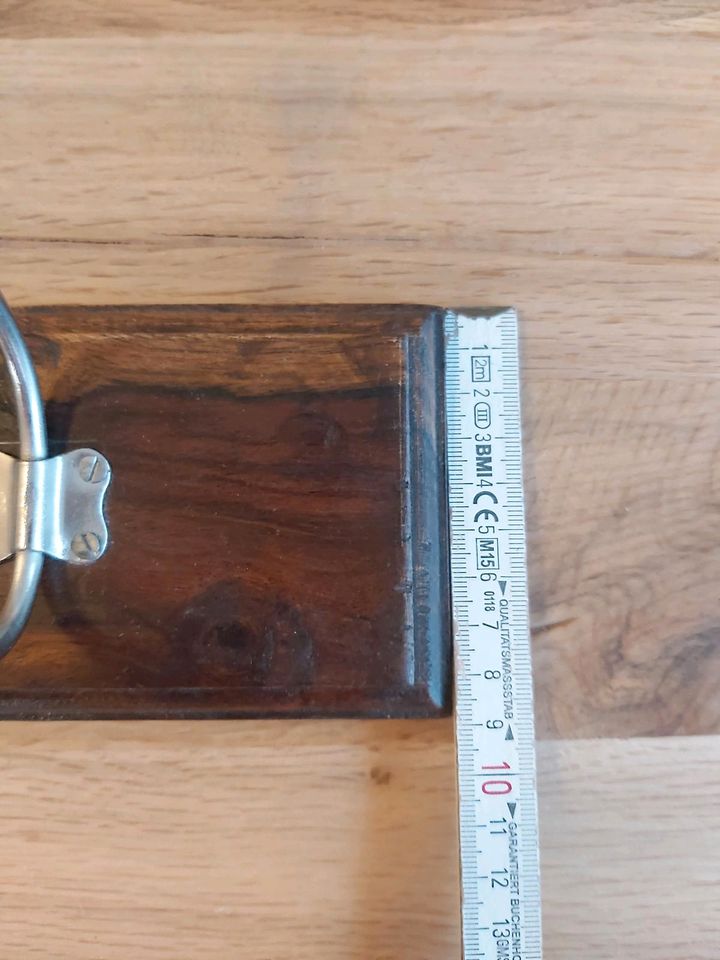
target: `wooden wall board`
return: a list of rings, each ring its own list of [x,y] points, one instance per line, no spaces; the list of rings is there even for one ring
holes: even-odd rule
[[[105,511],[111,538],[106,556],[89,567],[47,561],[38,599],[25,632],[0,667],[0,717],[25,719],[259,716],[430,716],[450,710],[451,644],[443,386],[443,311],[420,307],[202,307],[38,308],[18,317],[36,363],[46,406],[51,456],[87,446],[106,455],[114,471]],[[16,449],[16,430],[6,423],[7,453]]]

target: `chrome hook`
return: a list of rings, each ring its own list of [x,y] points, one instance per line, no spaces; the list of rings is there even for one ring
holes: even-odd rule
[[[33,606],[46,554],[73,563],[88,564],[97,560],[107,550],[108,532],[103,513],[104,498],[111,480],[111,468],[105,457],[93,450],[79,450],[48,459],[46,422],[40,388],[30,354],[5,300],[0,293],[0,346],[10,378],[19,432],[19,460],[0,452],[0,560],[15,556],[10,592],[0,613],[0,658],[10,651],[25,627]]]

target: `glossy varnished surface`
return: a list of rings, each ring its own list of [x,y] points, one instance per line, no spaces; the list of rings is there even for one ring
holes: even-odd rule
[[[43,385],[52,453],[90,445],[107,455],[115,472],[106,510],[112,539],[107,555],[90,569],[48,562],[39,599],[27,631],[0,669],[0,712],[6,716],[54,717],[285,714],[422,715],[447,709],[448,649],[441,376],[441,316],[425,308],[359,307],[299,308],[42,308],[19,315]]]

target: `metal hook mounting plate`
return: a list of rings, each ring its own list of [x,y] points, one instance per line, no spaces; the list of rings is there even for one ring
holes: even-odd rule
[[[106,458],[94,450],[82,449],[46,460],[20,461],[0,452],[0,561],[22,550],[36,551],[67,562],[78,564],[92,563],[105,553],[108,542],[108,532],[103,513],[103,503],[111,478],[111,468]]]

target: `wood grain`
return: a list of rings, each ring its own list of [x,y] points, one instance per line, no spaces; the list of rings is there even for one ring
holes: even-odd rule
[[[459,956],[457,844],[454,810],[452,730],[448,722],[403,723],[267,722],[172,724],[172,738],[163,724],[6,725],[0,814],[5,825],[2,913],[3,956],[15,960],[31,956],[67,960],[174,960],[178,957],[224,960],[229,956],[349,960],[442,960]],[[713,893],[720,879],[720,818],[718,805],[707,801],[720,790],[717,738],[670,738],[662,740],[585,741],[541,744],[540,771],[546,955],[553,960],[612,960],[624,954],[663,960],[715,960],[720,907]],[[669,793],[684,789],[682,814],[667,801]]]
[[[31,621],[0,669],[0,716],[27,719],[208,716],[425,716],[447,712],[450,704],[450,641],[444,439],[442,313],[424,308],[353,307],[40,309],[20,315],[44,390],[51,454],[88,446],[105,454],[114,472],[105,513],[111,537],[106,557],[88,568],[47,562]]]
[[[368,0],[360,5],[290,0],[128,0],[41,0],[4,6],[0,20],[1,117],[0,230],[5,292],[14,304],[253,302],[514,303],[522,314],[534,641],[542,736],[718,733],[717,442],[715,435],[719,210],[717,45],[720,21],[716,5],[677,0],[479,0]],[[421,722],[404,727],[419,750],[395,740],[394,726],[280,722],[269,725],[2,725],[4,830],[1,935],[8,958],[178,957],[178,938],[193,956],[383,958],[459,956],[452,758],[449,727]],[[550,959],[716,960],[717,948],[718,737],[543,743],[540,752],[546,955]],[[405,773],[380,787],[368,774],[385,755],[406,763]],[[405,871],[393,837],[421,852]],[[268,793],[267,766],[279,785]]]

